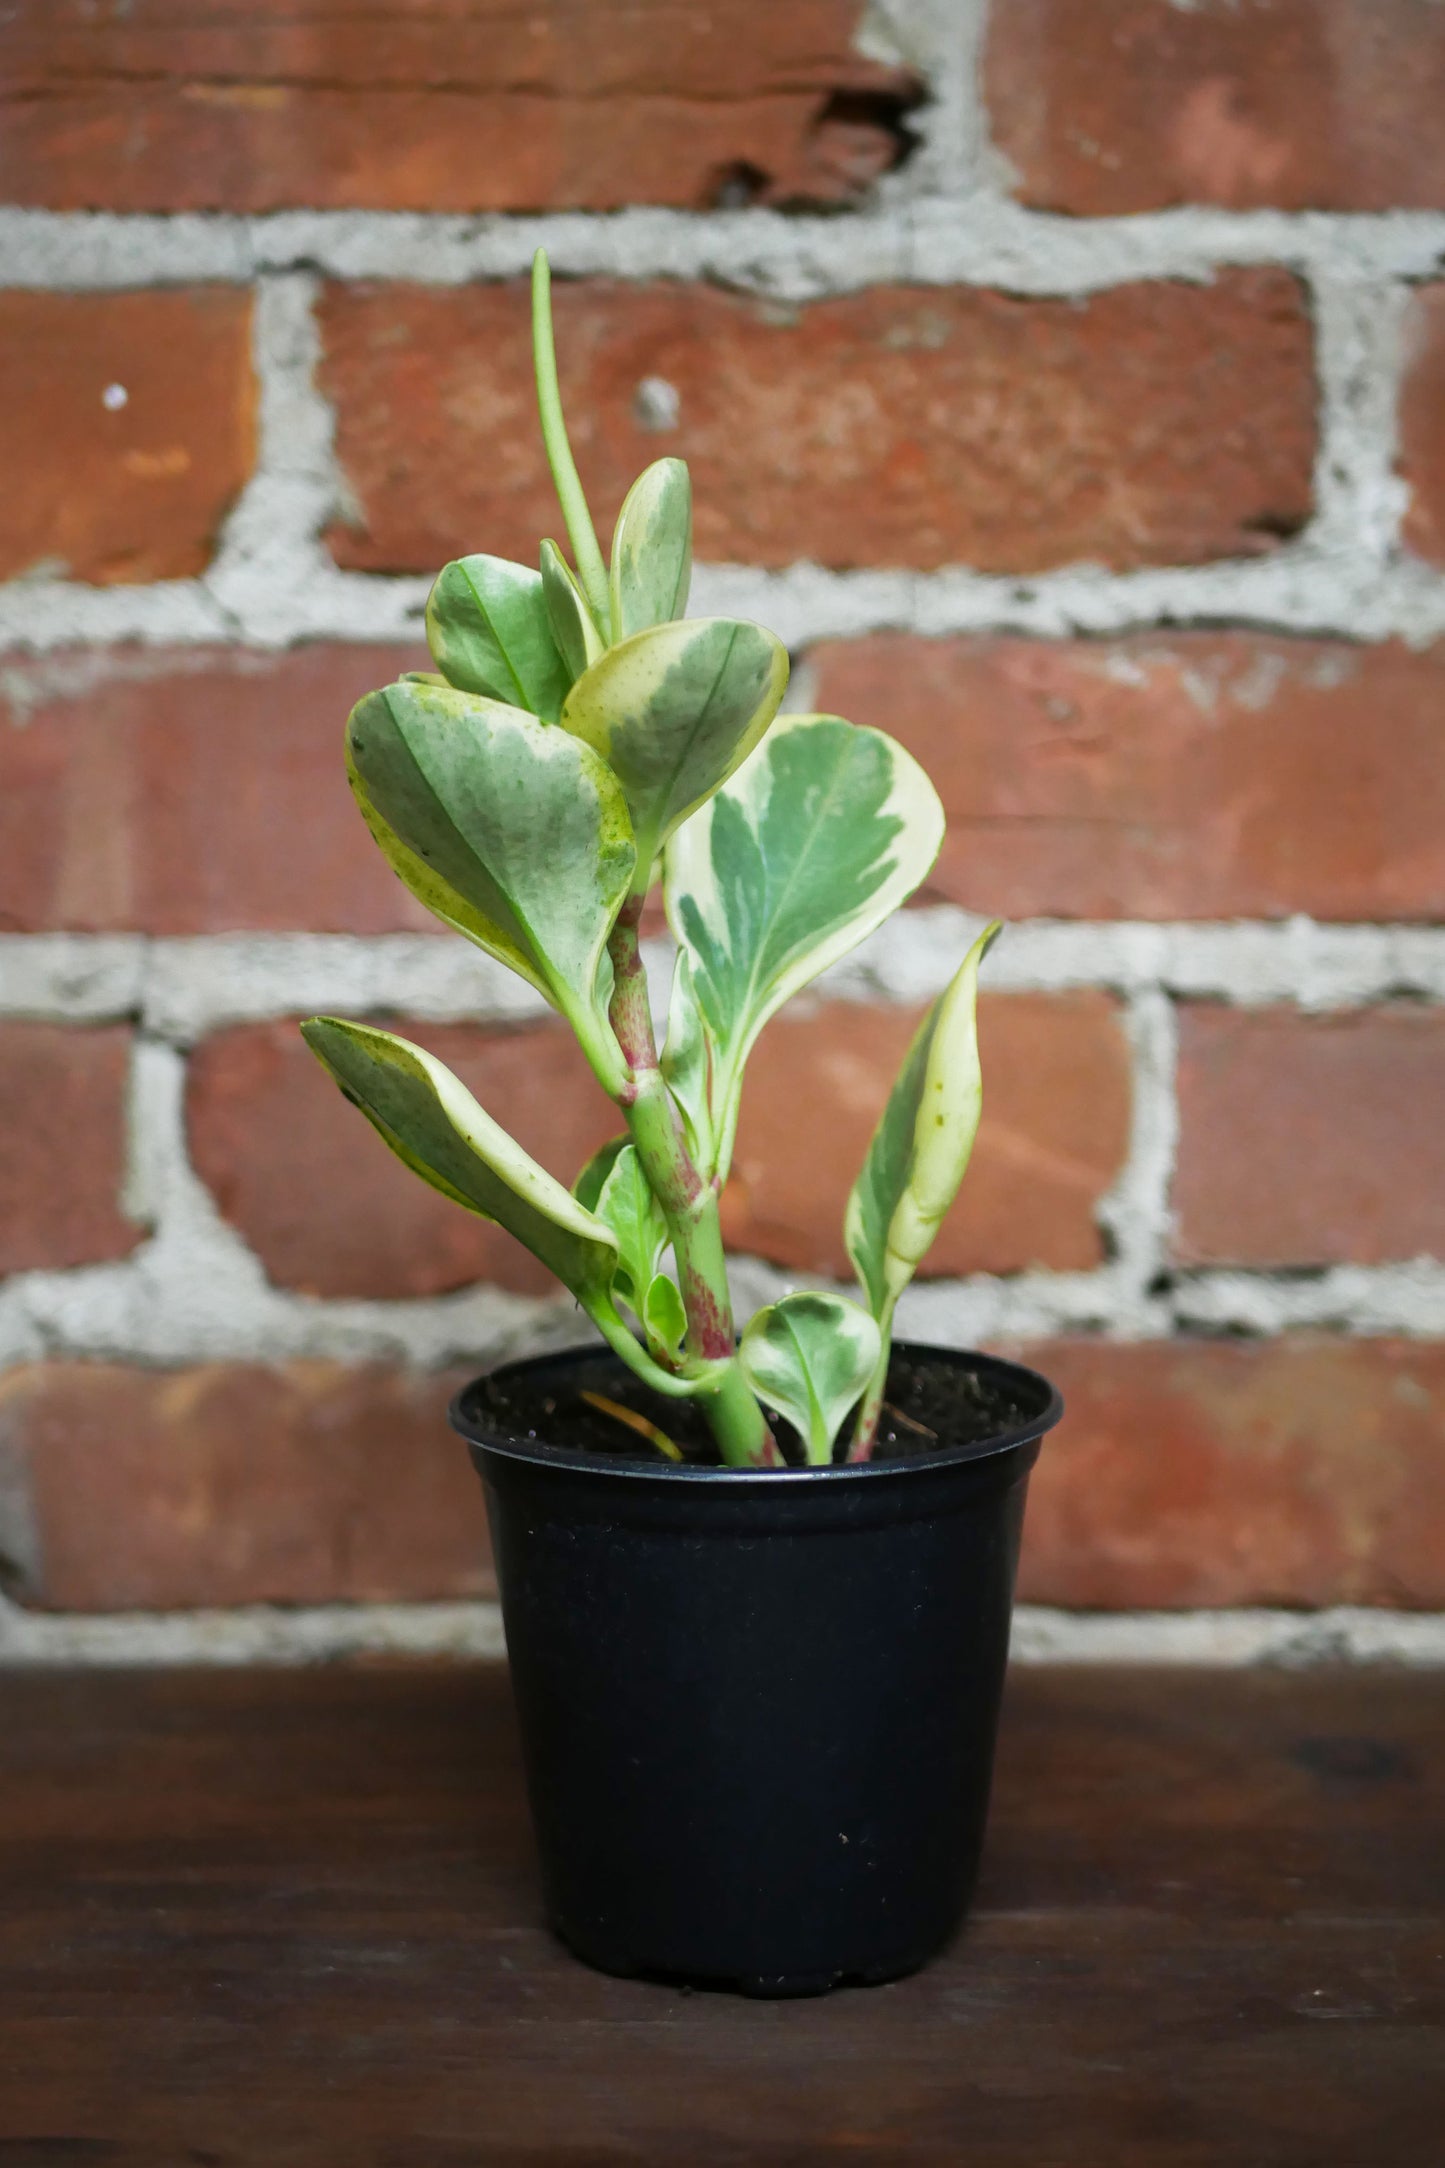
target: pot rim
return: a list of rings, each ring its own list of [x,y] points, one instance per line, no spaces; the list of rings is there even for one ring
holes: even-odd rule
[[[472,1379],[455,1394],[448,1407],[448,1421],[477,1455],[486,1454],[540,1466],[651,1483],[723,1483],[730,1487],[833,1485],[935,1474],[944,1469],[998,1457],[1035,1442],[1058,1423],[1065,1409],[1061,1395],[1047,1377],[1025,1365],[980,1350],[943,1347],[924,1342],[898,1341],[894,1353],[913,1355],[1016,1380],[1043,1398],[1039,1413],[993,1437],[897,1459],[777,1469],[648,1462],[549,1444],[541,1440],[491,1436],[465,1403],[489,1378],[521,1370],[607,1356],[609,1352],[601,1341],[497,1364]]]

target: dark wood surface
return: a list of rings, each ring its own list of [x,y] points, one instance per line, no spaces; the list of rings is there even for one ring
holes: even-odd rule
[[[308,1671],[0,1675],[0,2168],[254,2168],[401,2168],[842,2163],[963,2164],[963,2168],[1441,2168],[1445,2146],[1445,1684],[1429,1674],[1020,1671],[1011,1680],[986,1871],[972,1923],[953,1951],[910,1982],[773,2005],[596,1976],[565,1955],[541,1928],[504,1672],[488,1667]]]

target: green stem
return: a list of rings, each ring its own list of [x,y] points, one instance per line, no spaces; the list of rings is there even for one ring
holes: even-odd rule
[[[725,1461],[734,1466],[782,1466],[782,1460],[766,1419],[736,1360],[734,1324],[715,1188],[703,1180],[689,1153],[681,1117],[659,1066],[637,930],[643,899],[634,896],[626,902],[608,943],[615,978],[608,1018],[631,1073],[629,1086],[619,1099],[642,1169],[668,1223],[688,1325],[687,1350],[694,1361],[717,1366],[718,1384],[696,1394]]]
[[[699,1403],[716,1439],[722,1459],[729,1466],[779,1468],[785,1465],[762,1410],[736,1359],[730,1362],[717,1388],[699,1396]]]
[[[607,1095],[617,1101],[628,1090],[629,1080],[628,1065],[607,1025],[585,1003],[569,1002],[564,1011],[590,1068]]]
[[[881,1334],[881,1347],[879,1356],[860,1407],[847,1457],[850,1463],[867,1461],[871,1457],[884,1401],[891,1353],[892,1327],[897,1297],[890,1294],[885,1297],[882,1313],[878,1320]]]
[[[695,1378],[670,1374],[654,1361],[610,1302],[588,1303],[588,1313],[611,1348],[644,1383],[664,1397],[704,1401],[708,1388],[700,1390]]]
[[[532,320],[535,374],[542,435],[555,486],[576,561],[581,584],[604,640],[611,637],[611,613],[608,575],[571,448],[563,414],[555,354],[550,291],[550,268],[545,251],[536,251],[532,274]]]

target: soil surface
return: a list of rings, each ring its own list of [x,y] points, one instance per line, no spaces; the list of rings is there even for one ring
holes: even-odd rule
[[[692,1402],[665,1400],[653,1393],[610,1353],[603,1350],[587,1362],[492,1374],[468,1395],[470,1415],[498,1435],[656,1467],[671,1457],[616,1416],[582,1396],[592,1394],[639,1415],[662,1431],[689,1465],[717,1465],[719,1458],[710,1430]],[[962,1445],[983,1445],[1027,1422],[1043,1410],[1043,1396],[1014,1390],[1014,1380],[930,1354],[895,1349],[873,1458],[880,1461],[907,1459]],[[789,1465],[802,1466],[806,1459],[796,1433],[784,1419],[773,1418],[774,1433]],[[849,1433],[844,1425],[839,1458]]]

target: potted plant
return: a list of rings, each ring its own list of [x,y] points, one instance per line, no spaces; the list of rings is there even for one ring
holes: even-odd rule
[[[619,1134],[566,1187],[521,1149],[432,1055],[375,1027],[319,1016],[302,1027],[312,1049],[397,1155],[448,1198],[505,1226],[567,1286],[606,1344],[507,1365],[464,1390],[452,1409],[485,1484],[549,1916],[574,1951],[595,1964],[789,1994],[896,1976],[924,1962],[961,1919],[981,1843],[1027,1473],[1060,1404],[1043,1378],[989,1357],[892,1344],[893,1311],[959,1187],[980,1115],[975,983],[997,925],[981,934],[917,1032],[846,1206],[846,1240],[863,1296],[790,1292],[735,1329],[719,1222],[749,1051],[777,1008],[878,926],[925,879],[943,838],[942,806],[921,768],[884,733],[825,715],[778,715],[789,667],[778,639],[752,623],[684,619],[691,567],[691,484],[682,461],[660,459],[629,490],[604,562],[564,429],[554,356],[548,264],[539,254],[532,281],[540,423],[575,563],[543,540],[539,571],[480,554],[446,566],[427,604],[434,673],[413,673],[360,701],[347,726],[348,777],[370,831],[400,878],[444,923],[524,976],[565,1019],[619,1118]],[[660,1053],[638,935],[644,901],[659,876],[678,955]]]

